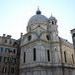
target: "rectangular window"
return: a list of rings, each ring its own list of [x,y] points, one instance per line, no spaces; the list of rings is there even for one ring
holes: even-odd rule
[[[7,57],[4,57],[4,62],[7,63],[8,61]]]
[[[7,62],[10,62],[10,57],[7,57]]]
[[[8,48],[5,48],[5,53],[8,52]]]
[[[36,61],[36,48],[34,48],[33,51],[33,60]]]
[[[66,53],[64,50],[64,58],[65,62],[67,62]]]
[[[10,52],[8,53],[13,52],[9,49],[11,48],[5,48],[5,53],[7,53]]]
[[[0,48],[1,52],[3,52],[3,47]]]
[[[14,67],[11,68],[11,73],[14,73]]]
[[[13,58],[13,62],[16,63],[16,58]]]
[[[9,62],[14,63],[12,55],[10,58],[9,56]]]
[[[26,53],[24,51],[24,60],[23,58],[24,62],[25,64],[26,57]]]
[[[14,48],[13,51],[14,55],[16,52],[16,50]]]
[[[10,39],[9,44],[12,44],[12,40],[11,41]]]
[[[12,57],[10,57],[10,62],[14,64],[16,63],[16,58]]]
[[[7,48],[8,52],[11,53],[12,53],[12,50],[9,48]]]
[[[47,51],[47,56],[49,62],[50,60],[50,53],[48,49]]]
[[[4,61],[5,63],[9,62],[9,57],[4,57]]]

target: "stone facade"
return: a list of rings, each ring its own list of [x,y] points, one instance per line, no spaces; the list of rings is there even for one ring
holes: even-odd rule
[[[75,57],[74,59],[75,55],[74,52],[73,45],[66,40],[58,36],[58,29],[57,29],[58,27],[56,18],[52,16],[49,19],[43,15],[41,15],[41,10],[40,12],[39,8],[35,15],[31,17],[28,23],[27,30],[27,34],[21,34],[21,42],[20,46],[21,50],[20,59],[20,75],[75,75]]]

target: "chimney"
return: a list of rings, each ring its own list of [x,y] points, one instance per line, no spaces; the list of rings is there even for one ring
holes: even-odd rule
[[[3,37],[5,37],[5,34],[3,34]]]
[[[11,38],[11,35],[7,35],[7,38]]]

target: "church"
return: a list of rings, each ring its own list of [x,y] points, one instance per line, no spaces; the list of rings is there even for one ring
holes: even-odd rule
[[[0,36],[0,75],[75,75],[75,29],[71,30],[72,37],[73,41],[73,44],[66,40],[61,37],[60,38],[58,34],[58,30],[57,19],[53,16],[51,15],[48,19],[46,16],[42,15],[42,12],[38,9],[35,14],[30,19],[27,26],[27,33],[25,34],[21,33],[21,35],[19,39],[17,40],[13,39],[10,35],[5,36],[7,35],[3,34],[3,36]]]
[[[20,46],[21,50],[20,59],[20,67],[19,65],[20,73],[18,74],[23,75],[75,75],[75,53],[74,48],[72,44],[66,40],[58,36],[58,30],[57,19],[51,15],[50,18],[45,17],[47,16],[42,15],[41,11],[39,9],[36,11],[36,15],[33,15],[30,19],[27,26],[27,33],[25,34],[21,33],[21,37],[20,42],[21,40]],[[75,34],[75,30],[72,30],[72,36],[74,32]]]

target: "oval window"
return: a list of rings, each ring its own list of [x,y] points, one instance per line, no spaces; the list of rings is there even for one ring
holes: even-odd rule
[[[31,35],[28,36],[28,41],[32,40],[31,39]]]

